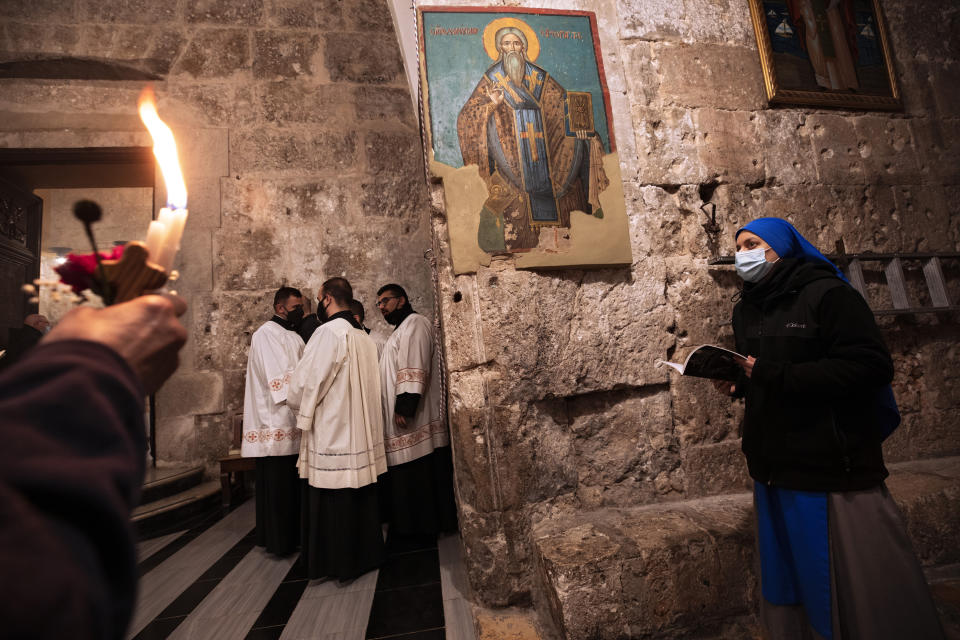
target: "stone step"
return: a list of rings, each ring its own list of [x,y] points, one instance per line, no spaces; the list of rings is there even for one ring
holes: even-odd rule
[[[758,601],[757,561],[754,552],[754,518],[751,492],[678,502],[627,508],[615,508],[549,517],[534,524],[531,535],[538,566],[538,588],[561,635],[569,640],[600,640],[628,637],[686,638],[709,637],[710,629],[722,630],[751,616]],[[892,465],[887,485],[905,517],[914,548],[925,567],[960,563],[960,458],[940,458]]]
[[[141,491],[140,505],[148,504],[193,488],[202,482],[205,470],[204,466],[177,466],[173,467],[147,467]]]
[[[210,514],[220,508],[221,489],[219,481],[211,480],[192,487],[186,490],[140,506],[133,512],[132,521],[140,539],[146,539],[190,528]]]

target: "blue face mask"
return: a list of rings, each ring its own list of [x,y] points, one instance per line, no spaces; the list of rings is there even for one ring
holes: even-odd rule
[[[744,281],[754,283],[758,282],[764,278],[770,271],[775,264],[765,260],[766,249],[762,248],[755,249],[736,252],[735,257],[735,267],[738,274]]]

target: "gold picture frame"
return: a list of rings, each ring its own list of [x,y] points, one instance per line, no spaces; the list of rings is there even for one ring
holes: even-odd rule
[[[889,36],[878,0],[750,0],[751,15],[759,51],[768,101],[773,104],[880,110],[899,110],[903,108],[894,68]]]

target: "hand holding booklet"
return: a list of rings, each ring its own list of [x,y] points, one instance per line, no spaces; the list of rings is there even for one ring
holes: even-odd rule
[[[683,375],[735,382],[743,370],[740,363],[746,360],[746,357],[736,352],[712,345],[703,345],[694,349],[687,357],[683,364],[660,360],[656,361],[655,366],[666,365],[671,367]]]

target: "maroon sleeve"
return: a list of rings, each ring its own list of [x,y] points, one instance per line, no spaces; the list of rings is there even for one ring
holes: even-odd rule
[[[0,622],[9,637],[52,638],[123,638],[135,602],[136,560],[130,514],[139,499],[145,453],[143,390],[137,377],[120,356],[97,342],[65,341],[40,345],[0,376]]]

